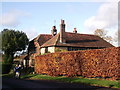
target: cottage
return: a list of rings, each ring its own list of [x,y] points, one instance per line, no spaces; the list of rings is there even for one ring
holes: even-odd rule
[[[77,31],[75,27],[73,31],[74,32],[65,32],[65,24],[64,20],[61,20],[60,29],[60,33],[56,34],[54,34],[52,38],[46,42],[41,46],[41,54],[43,54],[49,52],[51,53],[56,52],[57,49],[71,51],[75,50],[79,50],[94,49],[98,49],[110,47],[113,47],[113,45],[112,45],[98,36],[94,35],[87,34],[83,34],[77,33]],[[53,34],[56,29],[54,25],[53,30]]]
[[[41,34],[37,37],[31,41],[30,42],[28,50],[29,52],[28,51],[30,58],[30,60],[34,60],[34,57],[37,55],[47,53],[53,53],[57,51],[57,50],[62,51],[62,50],[71,51],[78,50],[95,49],[100,49],[110,47],[115,47],[109,43],[98,36],[94,35],[87,34],[83,34],[77,33],[77,29],[75,27],[73,31],[74,32],[66,32],[65,29],[65,21],[63,20],[61,20],[60,29],[60,31],[57,35],[57,30],[55,26],[53,26],[52,30],[52,34]]]

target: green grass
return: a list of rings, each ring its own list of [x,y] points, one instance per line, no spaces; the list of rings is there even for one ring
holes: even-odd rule
[[[13,71],[12,69],[10,72],[11,73],[5,74],[0,74],[0,77],[5,77],[12,78],[14,76]]]
[[[76,77],[72,77],[58,76],[54,77],[46,75],[34,74],[23,74],[25,75],[21,75],[21,79],[30,79],[37,80],[35,79],[40,80],[50,80],[59,81],[73,83],[77,83],[86,84],[98,86],[109,87],[116,88],[120,88],[120,80],[112,81],[103,79],[99,79],[95,78],[97,79],[84,78],[80,76]],[[4,74],[0,75],[0,76],[5,77],[11,78],[14,77],[13,71],[11,70],[12,71],[8,74]]]
[[[101,79],[91,79],[85,78],[78,76],[80,77],[76,77],[72,78],[63,76],[54,77],[46,75],[31,74],[29,74],[27,75],[21,76],[22,79],[28,78],[31,79],[35,79],[39,80],[37,79],[44,80],[52,80],[66,82],[75,83],[79,83],[93,85],[98,86],[111,87],[116,88],[120,88],[120,81],[111,81],[103,79],[99,80]]]

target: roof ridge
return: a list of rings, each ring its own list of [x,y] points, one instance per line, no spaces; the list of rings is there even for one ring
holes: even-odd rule
[[[49,35],[53,36],[50,34],[39,34],[38,36],[33,39],[39,40],[37,39],[39,39],[41,35],[47,35],[51,36]]]
[[[98,36],[93,34],[89,34],[77,33],[71,32],[67,32],[65,33],[75,34],[86,35],[87,35]]]
[[[36,37],[40,37],[42,35],[49,35],[53,36],[50,34],[40,34]]]

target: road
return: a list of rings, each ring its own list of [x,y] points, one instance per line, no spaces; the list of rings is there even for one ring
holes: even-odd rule
[[[102,87],[92,86],[86,85],[76,84],[70,83],[66,83],[53,81],[39,80],[24,80],[20,79],[8,78],[2,78],[2,90],[7,90],[5,89],[13,90],[17,90],[19,89],[24,90],[22,89],[28,90],[26,89],[31,90],[31,89],[33,90],[37,90],[35,89],[40,90],[50,89],[48,90],[55,89],[60,89],[71,88],[75,88],[73,89],[78,88],[80,88],[82,90],[119,90],[117,89],[108,88]]]

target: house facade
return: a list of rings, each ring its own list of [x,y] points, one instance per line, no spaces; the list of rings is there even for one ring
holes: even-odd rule
[[[48,34],[41,34],[39,35],[35,38],[29,42],[28,50],[29,64],[30,67],[34,65],[34,60],[35,56],[42,54],[41,53],[41,46],[47,41],[52,38],[52,35]]]
[[[34,60],[34,57],[37,55],[48,53],[53,53],[59,51],[73,51],[78,50],[95,49],[100,49],[110,47],[115,47],[109,43],[98,36],[94,35],[87,34],[83,34],[77,33],[77,31],[75,27],[73,31],[74,32],[66,32],[65,29],[65,21],[63,20],[61,20],[60,28],[60,32],[58,33],[57,34],[57,30],[55,26],[52,27],[51,34],[41,34],[37,37],[35,38],[31,41],[30,41],[28,49],[28,53],[30,62],[31,64]]]

